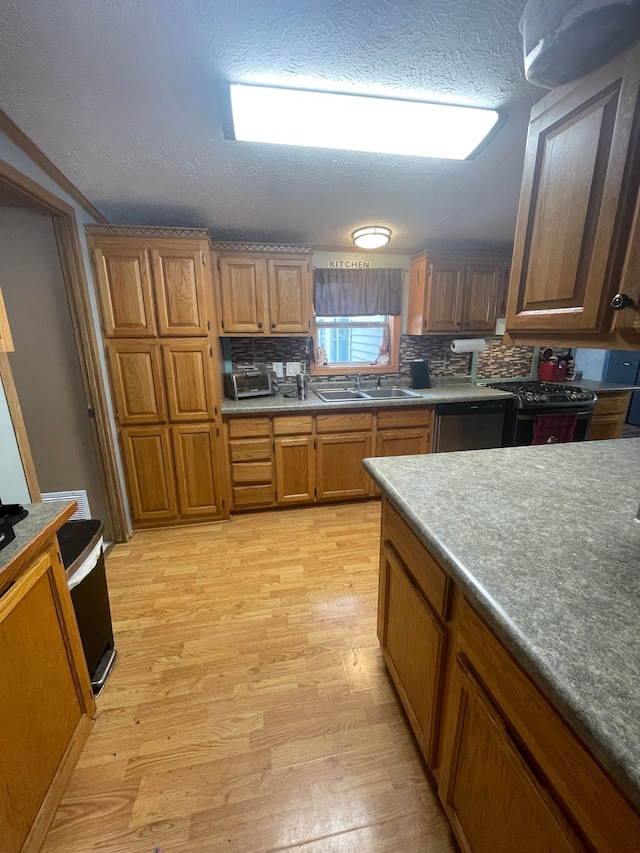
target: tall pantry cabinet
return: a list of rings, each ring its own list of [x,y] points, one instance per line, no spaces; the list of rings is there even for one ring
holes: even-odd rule
[[[214,306],[210,244],[206,230],[107,227],[87,229],[101,311],[103,337],[120,444],[134,529],[217,519],[228,517],[220,425],[221,378]]]

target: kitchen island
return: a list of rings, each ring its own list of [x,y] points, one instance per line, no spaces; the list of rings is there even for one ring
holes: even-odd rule
[[[2,738],[0,753],[0,845],[2,853],[25,853],[38,850],[65,787],[91,729],[95,703],[56,534],[77,508],[75,503],[53,502],[26,505],[29,515],[15,525],[15,539],[0,552],[0,730]]]
[[[562,831],[568,849],[640,850],[640,797],[640,523],[635,518],[640,502],[640,439],[607,441],[368,460],[363,464],[384,494],[380,631],[384,654],[426,759],[437,780],[444,807],[464,848],[474,850],[473,838],[487,839],[474,821],[472,776],[464,777],[466,735],[474,729],[460,708],[469,706],[471,694],[481,696],[490,718],[498,720],[529,784]],[[412,659],[401,660],[400,648],[413,642],[408,632],[400,645],[391,607],[395,601],[418,602],[428,614],[423,635],[431,644],[430,694],[417,697]],[[533,829],[545,823],[522,793]],[[538,728],[528,717],[534,707],[549,718]],[[550,849],[565,849],[552,833]],[[521,708],[515,685],[528,696]],[[429,714],[410,706],[431,703]],[[490,841],[498,851],[501,842],[491,835]],[[481,649],[493,657],[487,666]],[[608,784],[611,800],[602,793]]]

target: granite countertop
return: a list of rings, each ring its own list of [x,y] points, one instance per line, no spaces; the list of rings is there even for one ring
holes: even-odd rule
[[[640,438],[364,460],[365,467],[385,494],[518,661],[568,721],[638,808],[640,805],[640,523],[634,519],[640,503]]]
[[[24,508],[28,510],[29,515],[14,526],[15,539],[0,551],[0,591],[2,591],[15,580],[25,564],[34,556],[47,539],[52,538],[65,521],[69,519],[76,509],[76,502],[52,501],[43,503],[24,504]]]
[[[420,396],[397,399],[381,399],[327,402],[322,401],[310,387],[307,401],[301,401],[294,397],[285,397],[281,391],[276,396],[258,397],[235,401],[225,399],[222,404],[222,415],[265,413],[280,413],[306,411],[329,411],[348,408],[408,407],[427,404],[432,405],[447,402],[462,402],[489,399],[504,399],[513,398],[510,393],[492,389],[470,383],[460,384],[442,385],[426,389],[412,389]],[[341,383],[332,383],[331,388],[338,389],[349,387],[348,381]]]

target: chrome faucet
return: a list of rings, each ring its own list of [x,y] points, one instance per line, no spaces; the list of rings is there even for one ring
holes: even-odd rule
[[[355,388],[359,389],[361,386],[361,382],[359,374],[354,376],[347,377],[353,382]]]

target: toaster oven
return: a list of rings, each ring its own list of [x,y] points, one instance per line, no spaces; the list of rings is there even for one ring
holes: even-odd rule
[[[245,369],[224,373],[224,392],[226,397],[233,400],[239,400],[244,398],[273,395],[277,394],[277,387],[273,373],[269,371],[260,369]]]

